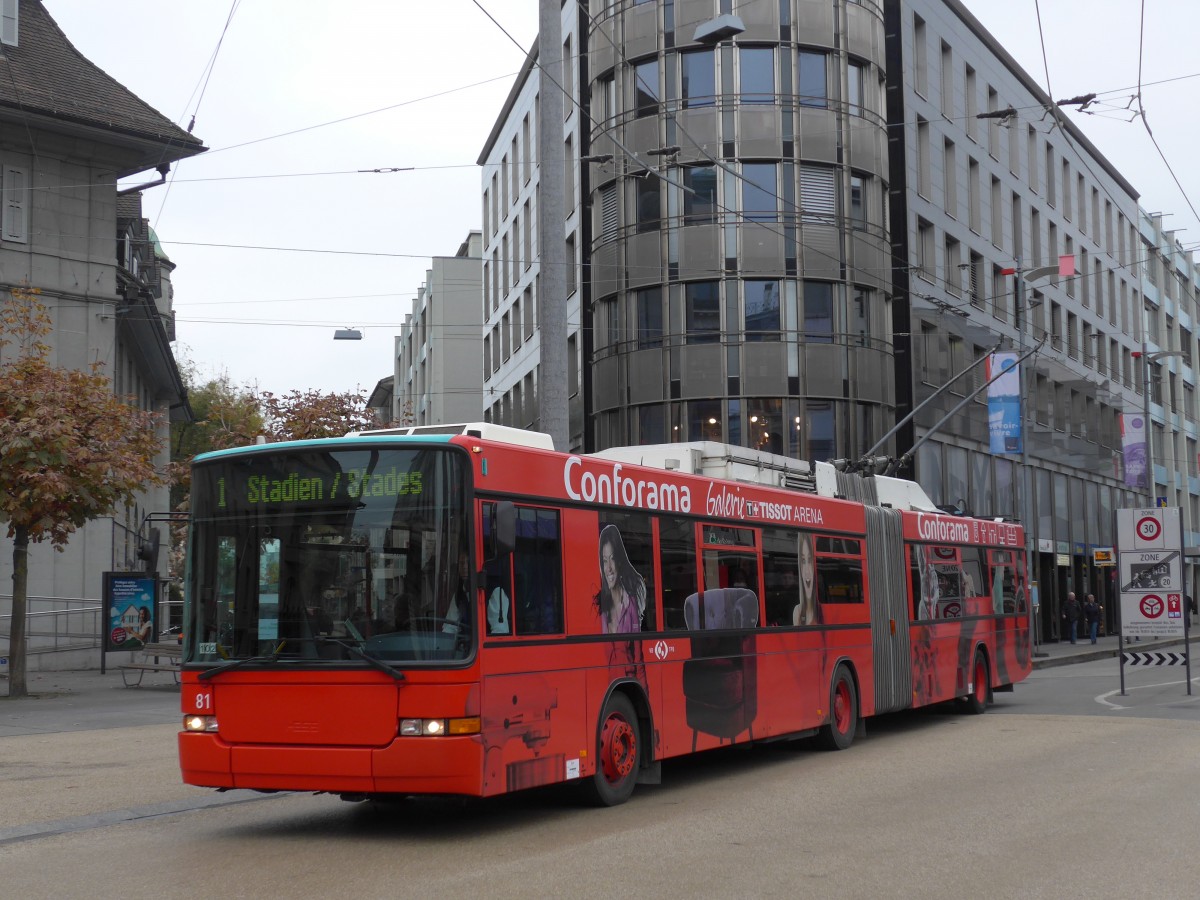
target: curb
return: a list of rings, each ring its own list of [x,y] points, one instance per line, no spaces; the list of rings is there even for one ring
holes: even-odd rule
[[[1035,659],[1032,666],[1034,670],[1057,667],[1109,658],[1115,658],[1118,654],[1119,650],[1103,649],[1105,650],[1087,651],[1063,656]]]
[[[1156,641],[1144,641],[1133,644],[1126,644],[1115,649],[1108,648],[1044,658],[1035,658],[1032,665],[1033,670],[1058,667],[1079,663],[1116,658],[1124,649],[1133,652],[1153,651],[1175,646],[1185,645],[1189,644],[1189,638],[1179,638]]]

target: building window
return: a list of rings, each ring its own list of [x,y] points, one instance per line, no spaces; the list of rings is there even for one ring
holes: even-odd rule
[[[576,66],[573,58],[571,37],[569,35],[563,44],[562,64],[563,86],[565,95],[564,110],[564,118],[568,118],[574,107],[574,88],[573,79]]]
[[[803,324],[804,340],[810,343],[832,343],[834,326],[833,317],[833,285],[825,282],[805,281],[803,285]]]
[[[800,106],[823,108],[827,107],[828,95],[826,63],[827,56],[823,53],[800,51],[798,57]]]
[[[714,52],[710,49],[685,52],[681,54],[681,80],[683,109],[714,106],[716,93],[715,78]]]
[[[978,161],[969,158],[968,165],[968,201],[969,213],[968,222],[970,230],[977,234],[981,234],[981,176]]]
[[[660,179],[652,172],[647,172],[642,176],[633,178],[635,186],[635,199],[636,209],[635,213],[636,231],[641,232],[659,230],[661,214],[660,207]]]
[[[865,92],[866,66],[853,62],[848,64],[847,98],[848,110],[851,115],[860,116],[864,115],[865,109]]]
[[[972,141],[977,140],[978,132],[978,123],[977,116],[978,112],[977,79],[976,72],[971,66],[967,65],[964,71],[965,119],[965,125],[968,136]]]
[[[820,461],[833,459],[836,455],[835,424],[834,410],[830,401],[819,402],[808,399],[806,406],[807,458]]]
[[[744,163],[742,167],[743,172],[742,187],[743,200],[742,211],[745,221],[774,222],[778,219],[777,207],[778,199],[777,171],[774,163]]]
[[[637,341],[639,350],[662,347],[663,323],[661,288],[656,287],[636,291],[635,298],[637,321]]]
[[[834,172],[832,168],[802,165],[800,170],[802,222],[829,225],[835,225],[837,214],[837,194]]]
[[[714,166],[687,167],[683,171],[683,185],[688,189],[684,193],[684,224],[714,223],[716,219],[717,199],[717,172]]]
[[[934,230],[932,224],[918,218],[917,227],[917,244],[916,248],[917,254],[916,264],[917,274],[923,278],[932,281],[936,263],[935,259],[934,236]]]
[[[530,145],[530,119],[527,113],[522,122],[522,159],[523,181],[527,184],[531,178],[532,166],[532,151]]]
[[[958,218],[957,193],[957,169],[955,163],[955,145],[951,140],[945,139],[943,157],[943,207],[947,214],[953,218]]]
[[[703,440],[724,441],[725,437],[722,422],[721,400],[694,400],[688,403],[688,440]]]
[[[617,197],[617,187],[614,182],[600,189],[600,226],[598,239],[602,242],[615,238],[619,227],[619,219]]]
[[[916,130],[916,152],[919,195],[927,200],[931,198],[931,190],[930,129],[927,121],[918,116]]]
[[[619,340],[618,332],[619,326],[618,301],[616,295],[602,300],[596,304],[595,333],[595,349],[599,350],[609,347],[615,348]]]
[[[0,5],[0,43],[12,46],[18,46],[18,20],[19,0],[4,0]]]
[[[3,206],[0,210],[0,240],[24,243],[28,241],[28,175],[25,169],[12,166],[4,166],[0,176],[0,190],[2,190]]]
[[[633,70],[635,78],[634,89],[634,104],[637,118],[657,115],[660,96],[658,65],[657,58],[634,65]]]
[[[715,343],[719,341],[720,332],[719,283],[715,281],[690,283],[685,286],[686,325],[687,343],[692,344]]]
[[[927,35],[925,21],[918,16],[914,15],[913,22],[913,83],[915,91],[923,97],[928,97]]]
[[[865,180],[862,176],[852,175],[850,179],[850,196],[849,201],[851,225],[854,230],[866,230],[868,222],[866,211],[865,192]]]
[[[565,245],[564,261],[566,266],[566,288],[568,295],[574,293],[577,288],[577,283],[576,270],[577,266],[576,253],[576,238],[573,232],[566,240]]]
[[[955,296],[961,296],[961,280],[964,272],[960,269],[961,255],[961,247],[960,242],[949,235],[944,236],[944,250],[947,292]]]
[[[745,341],[777,341],[780,336],[780,283],[776,280],[765,281],[755,280],[747,280],[743,282],[745,299],[744,320]]]
[[[953,91],[953,61],[951,48],[947,43],[941,42],[941,112],[948,119],[952,119],[954,114]]]
[[[575,155],[572,136],[568,136],[564,143],[564,176],[563,180],[564,192],[564,216],[570,216],[575,206]]]
[[[772,48],[742,47],[739,52],[740,102],[758,104],[773,103],[775,99],[774,65],[773,61],[774,53]]]

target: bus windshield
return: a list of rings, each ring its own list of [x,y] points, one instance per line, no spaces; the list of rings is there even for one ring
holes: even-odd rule
[[[348,449],[265,449],[225,455],[196,464],[193,471],[189,566],[186,578],[186,661],[215,663],[240,660],[267,665],[365,665],[370,659],[433,664],[465,660],[471,654],[473,605],[470,601],[468,471],[462,452],[446,447],[365,446]]]

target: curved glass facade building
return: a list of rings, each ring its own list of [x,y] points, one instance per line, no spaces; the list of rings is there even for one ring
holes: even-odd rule
[[[732,18],[729,3],[667,1],[638,3],[593,2],[581,22],[588,53],[584,76],[590,97],[585,185],[590,200],[591,380],[592,437],[595,447],[711,438],[802,458],[831,458],[874,443],[894,419],[890,256],[887,222],[888,161],[884,95],[884,20],[876,3],[778,0],[740,5]],[[704,42],[703,31],[733,20],[740,33],[714,44]]]

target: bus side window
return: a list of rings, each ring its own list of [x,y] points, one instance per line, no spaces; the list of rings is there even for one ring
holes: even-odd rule
[[[686,598],[697,590],[695,529],[692,521],[662,517],[659,532],[662,575],[663,617],[662,629],[667,630],[681,630],[687,628],[684,611]]]
[[[516,634],[550,634],[561,633],[563,629],[563,602],[561,534],[558,511],[528,507],[518,507],[516,549],[514,556],[515,580],[520,589],[513,595],[513,613]]]
[[[497,556],[495,534],[495,518],[496,504],[487,501],[482,505],[483,563],[485,576],[483,586],[487,604],[485,611],[487,633],[512,634],[513,599],[516,594],[512,572],[512,556],[508,554]],[[497,620],[494,624],[492,620],[494,594],[496,598],[494,608]]]
[[[986,595],[988,586],[983,577],[982,572],[981,553],[979,547],[964,547],[960,548],[964,584],[963,589],[963,598],[972,598]]]
[[[796,538],[789,533],[765,528],[762,533],[765,611],[764,626],[787,626],[793,624],[793,612],[800,598],[800,582]]]

